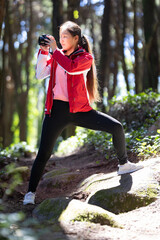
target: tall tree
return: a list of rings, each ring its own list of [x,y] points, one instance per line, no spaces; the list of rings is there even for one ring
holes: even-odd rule
[[[4,67],[4,61],[2,61],[2,69],[0,69],[0,145],[1,145],[3,140],[1,139],[3,139],[2,134],[4,129],[3,128],[3,114],[4,98],[4,70],[3,65]],[[5,16],[5,0],[0,0],[0,39],[1,37],[2,30],[2,26]],[[2,59],[4,60],[3,57]]]
[[[0,0],[0,38],[1,36],[2,24],[4,20],[5,12],[5,2],[7,1],[3,0]]]
[[[52,22],[52,31],[53,35],[58,42],[59,40],[59,27],[63,22],[63,2],[62,0],[56,1],[58,0],[52,0],[53,6]]]
[[[68,20],[72,21],[76,21],[77,23],[78,19],[78,15],[76,18],[74,12],[77,11],[78,11],[80,6],[80,0],[75,0],[77,1],[73,0],[67,0],[68,4],[68,15],[67,13],[68,17]]]
[[[14,95],[15,97],[14,88],[14,83],[11,72],[8,65],[9,55],[7,51],[6,52],[5,47],[8,42],[8,28],[6,24],[3,37],[2,62],[2,69],[1,71],[2,75],[1,82],[2,86],[1,90],[0,101],[1,105],[0,106],[0,143],[2,147],[4,146],[8,146],[12,141],[13,133],[11,129],[13,119],[14,107]],[[8,9],[8,1],[6,1],[6,12]],[[5,16],[5,22],[7,21],[8,15],[7,13]]]
[[[128,71],[126,62],[125,57],[125,45],[124,41],[125,43],[126,32],[127,16],[126,2],[125,0],[121,0],[122,10],[122,33],[121,48],[122,64],[123,71],[124,77],[126,83],[127,89],[128,92],[130,88],[129,86],[128,75]]]
[[[135,83],[135,89],[136,93],[137,93],[141,92],[142,88],[142,82],[140,78],[140,69],[139,60],[138,43],[138,31],[137,14],[137,0],[133,0],[133,4],[134,18],[134,32],[133,30],[134,34],[133,33],[134,37],[134,44],[135,60],[134,67]]]
[[[13,1],[6,1],[6,13],[4,34],[3,55],[2,53],[3,61],[3,81],[2,108],[2,112],[3,116],[0,118],[3,128],[0,133],[2,137],[3,141],[3,146],[7,146],[12,142],[13,132],[12,126],[13,122],[13,117],[16,111],[19,119],[19,123],[16,128],[19,128],[19,135],[20,141],[26,141],[27,135],[27,117],[29,84],[30,80],[29,78],[30,72],[30,63],[32,50],[33,26],[32,0],[26,0],[25,3],[25,8],[22,3],[18,2],[13,3]],[[6,46],[8,44],[9,49],[7,51]]]
[[[29,87],[29,69],[31,53],[32,43],[33,22],[32,21],[33,17],[32,14],[32,0],[29,0],[25,2],[26,7],[25,10],[21,8],[23,6],[19,5],[17,6],[19,15],[18,16],[19,20],[19,24],[20,24],[23,19],[22,14],[23,16],[23,10],[24,10],[26,15],[28,19],[29,26],[29,30],[27,34],[27,38],[26,43],[28,44],[20,44],[18,52],[14,46],[13,35],[14,27],[19,28],[21,32],[20,25],[15,26],[12,22],[10,17],[9,22],[7,22],[9,30],[9,50],[12,57],[10,57],[10,65],[12,72],[16,89],[17,89],[17,95],[16,99],[17,103],[17,110],[19,118],[20,140],[21,141],[26,141],[27,135],[27,108]],[[23,71],[26,73],[24,78],[23,75]],[[15,15],[17,11],[17,9],[16,8],[15,11]],[[10,12],[8,12],[9,17],[10,16]]]
[[[144,57],[144,61],[143,80],[143,90],[148,89],[146,88],[151,88],[156,91],[157,91],[158,84],[159,66],[158,48],[157,37],[158,21],[156,21],[155,14],[156,9],[155,6],[155,0],[149,0],[147,1],[143,0],[142,3],[143,3],[144,23],[144,30],[145,42]]]
[[[99,72],[99,76],[100,94],[103,99],[103,94],[104,88],[106,85],[108,90],[109,88],[109,53],[110,35],[110,16],[111,4],[111,0],[105,0],[104,3],[104,11],[101,24],[102,40],[101,39],[100,50],[101,54],[100,57]],[[103,112],[104,110],[104,105],[100,103],[98,106]]]

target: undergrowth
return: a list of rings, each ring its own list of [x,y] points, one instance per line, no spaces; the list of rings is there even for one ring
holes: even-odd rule
[[[160,127],[153,131],[149,128],[153,125],[160,119],[160,95],[148,89],[148,91],[135,95],[129,95],[118,101],[114,97],[110,102],[110,109],[108,114],[114,117],[120,121],[123,125],[125,132],[127,147],[128,152],[134,153],[142,158],[154,157],[160,155]],[[71,137],[66,140],[61,142],[58,148],[57,155],[63,155],[68,154],[80,147],[87,146],[94,146],[96,150],[104,154],[107,159],[115,156],[115,152],[113,148],[112,139],[112,135],[105,132],[95,131],[78,127],[76,129],[76,135]]]
[[[0,159],[7,158],[11,158],[16,160],[21,157],[27,157],[31,156],[31,154],[35,152],[35,149],[31,146],[27,144],[27,143],[23,141],[23,142],[18,143],[16,144],[12,144],[4,149],[0,149]]]

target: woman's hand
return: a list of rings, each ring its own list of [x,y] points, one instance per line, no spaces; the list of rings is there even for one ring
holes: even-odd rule
[[[51,40],[45,39],[46,42],[48,42],[48,46],[51,48],[52,48],[53,53],[55,49],[56,51],[57,46],[56,41],[54,37],[50,35],[47,35],[47,37]]]

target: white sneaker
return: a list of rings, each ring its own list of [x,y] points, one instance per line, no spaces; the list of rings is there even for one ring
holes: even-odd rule
[[[140,164],[130,163],[132,162],[126,161],[128,162],[122,165],[118,165],[119,168],[117,174],[118,172],[118,175],[129,173],[132,173],[133,172],[141,169],[145,167],[144,166]]]
[[[35,204],[35,193],[29,192],[27,193],[26,193],[23,201],[23,205],[31,204]]]

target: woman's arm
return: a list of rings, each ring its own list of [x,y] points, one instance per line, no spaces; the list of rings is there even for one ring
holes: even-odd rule
[[[81,73],[85,72],[91,68],[92,63],[93,59],[92,55],[87,52],[83,53],[78,56],[73,60],[64,55],[57,47],[57,45],[54,37],[49,35],[48,34],[48,38],[51,40],[47,40],[48,43],[51,48],[52,48],[53,52],[52,58],[59,63],[60,66],[69,74],[73,75],[77,74],[81,74]]]
[[[37,61],[36,70],[36,78],[39,79],[43,79],[49,76],[50,75],[51,67],[51,63],[50,58],[51,60],[51,55],[49,53],[48,48],[44,47],[41,47],[41,48],[38,53]]]
[[[87,53],[82,53],[82,54],[78,56],[73,60],[62,54],[61,51],[57,49],[58,50],[55,50],[52,56],[59,64],[67,73],[72,75],[79,74],[80,74],[91,68],[92,63],[93,59],[92,55],[86,52]]]

